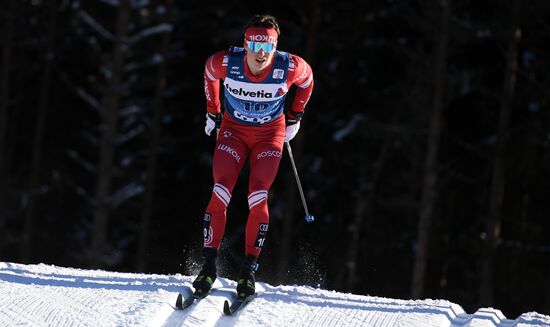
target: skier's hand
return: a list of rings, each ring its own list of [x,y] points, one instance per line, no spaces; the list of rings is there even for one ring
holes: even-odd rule
[[[300,127],[300,121],[303,115],[303,112],[298,112],[290,110],[285,114],[286,116],[286,121],[285,140],[283,141],[288,142],[294,138],[298,132],[298,131]]]
[[[299,121],[293,124],[289,125],[286,126],[285,134],[285,138],[284,141],[287,142],[288,142],[294,138],[298,132],[298,131],[300,127],[300,123]]]
[[[221,125],[222,117],[222,113],[214,114],[208,113],[206,115],[206,119],[205,132],[209,137],[214,129],[219,129]]]
[[[304,113],[303,111],[299,112],[291,110],[289,110],[289,111],[285,113],[286,121],[285,119],[286,125],[287,126],[292,125],[300,122],[301,119]]]

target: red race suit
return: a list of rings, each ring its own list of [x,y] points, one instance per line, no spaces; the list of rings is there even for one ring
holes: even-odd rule
[[[207,59],[204,72],[204,87],[207,103],[207,111],[212,114],[221,113],[220,90],[220,79],[224,83],[224,113],[216,144],[213,161],[214,188],[204,218],[204,247],[219,249],[226,222],[226,209],[232,197],[232,192],[240,172],[246,160],[250,160],[250,171],[248,191],[249,214],[246,226],[245,254],[258,257],[265,240],[269,225],[268,196],[269,189],[275,178],[282,155],[285,132],[285,115],[301,115],[310,97],[314,85],[312,71],[308,63],[298,56],[280,51],[276,51],[270,64],[259,76],[253,76],[246,62],[245,49],[233,46],[228,50],[217,52]],[[285,96],[293,84],[298,86],[290,109],[285,114],[284,105]]]

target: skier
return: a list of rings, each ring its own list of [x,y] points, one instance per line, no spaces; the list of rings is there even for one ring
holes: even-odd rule
[[[232,46],[227,50],[214,53],[206,60],[204,74],[204,87],[207,103],[205,132],[209,137],[215,130],[217,138],[213,161],[213,191],[204,216],[203,266],[193,284],[196,293],[209,292],[216,278],[216,259],[226,224],[226,209],[231,199],[233,189],[241,169],[248,157],[250,165],[248,199],[249,213],[246,225],[245,245],[245,256],[238,280],[237,293],[242,299],[255,293],[255,272],[258,266],[257,261],[269,227],[268,192],[277,172],[282,155],[283,144],[294,138],[300,127],[300,122],[314,85],[311,67],[305,60],[295,55],[276,50],[280,30],[276,18],[270,15],[254,15],[245,26],[243,47]],[[293,84],[298,86],[290,109],[284,111],[285,95]],[[220,79],[224,82],[224,113],[220,109]]]

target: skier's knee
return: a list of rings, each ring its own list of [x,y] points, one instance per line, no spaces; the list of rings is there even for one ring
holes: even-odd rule
[[[227,207],[231,199],[231,192],[228,188],[223,185],[219,183],[216,183],[213,188],[213,193],[220,201],[224,206],[225,207]]]
[[[259,190],[251,192],[248,196],[248,201],[250,211],[251,210],[256,207],[265,205],[267,204],[268,192],[266,189],[261,189],[263,190]]]

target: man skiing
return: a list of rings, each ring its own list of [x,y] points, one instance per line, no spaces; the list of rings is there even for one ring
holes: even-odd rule
[[[268,15],[256,15],[245,25],[243,47],[232,47],[228,50],[216,52],[206,60],[204,74],[204,87],[207,103],[205,133],[210,136],[214,132],[217,138],[213,161],[213,191],[204,216],[203,268],[193,283],[196,293],[203,294],[209,291],[216,278],[216,259],[226,224],[226,209],[231,199],[232,193],[240,171],[248,158],[250,165],[248,196],[249,213],[246,225],[245,245],[245,257],[238,280],[237,293],[239,297],[245,298],[255,293],[255,272],[258,266],[257,261],[269,227],[268,192],[277,172],[282,155],[284,142],[290,141],[298,132],[305,107],[310,97],[314,83],[311,69],[308,63],[298,56],[276,50],[280,30],[275,17]],[[294,102],[288,110],[284,110],[285,97],[292,84],[297,86]],[[220,79],[224,83],[224,111],[222,115],[220,100]]]

